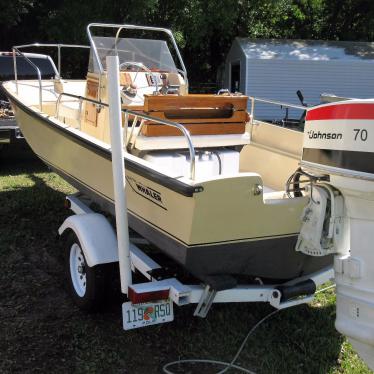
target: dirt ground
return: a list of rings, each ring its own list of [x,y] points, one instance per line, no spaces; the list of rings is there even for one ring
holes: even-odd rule
[[[227,361],[231,360],[249,329],[261,318],[272,310],[268,305],[214,305],[206,319],[193,318],[193,307],[175,308],[175,322],[126,332],[121,327],[121,302],[117,299],[111,300],[102,312],[91,314],[81,312],[72,302],[67,292],[63,258],[64,247],[57,234],[58,227],[69,213],[63,207],[64,196],[74,191],[71,187],[34,158],[23,160],[13,158],[3,152],[0,161],[0,373],[161,373],[163,364],[182,358],[206,358]],[[258,373],[370,373],[345,340],[334,329],[335,307],[335,298],[333,290],[320,295],[312,305],[303,306],[281,312],[263,324],[249,340],[238,361],[239,364]],[[174,370],[178,373],[214,373],[219,369],[192,365]]]

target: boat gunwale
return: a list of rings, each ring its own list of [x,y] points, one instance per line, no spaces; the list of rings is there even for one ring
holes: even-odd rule
[[[180,180],[173,178],[139,163],[124,156],[125,167],[129,170],[137,174],[163,186],[171,190],[187,197],[192,197],[196,193],[202,192],[204,188],[200,185],[189,185]],[[21,101],[5,88],[5,84],[13,81],[8,81],[4,82],[1,82],[0,86],[3,91],[8,97],[10,101],[14,101],[19,108],[36,119],[41,120],[51,127],[67,136],[74,141],[87,147],[109,160],[111,160],[112,155],[109,149],[106,149],[95,143],[88,140],[69,130],[59,125],[47,117],[45,117],[21,102]]]

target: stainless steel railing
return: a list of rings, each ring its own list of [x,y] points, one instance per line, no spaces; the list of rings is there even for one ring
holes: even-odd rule
[[[292,108],[301,110],[305,111],[306,107],[304,106],[286,103],[278,101],[253,97],[251,96],[247,97],[251,100],[251,105],[250,120],[250,124],[253,125],[254,117],[255,106],[255,102],[259,102],[281,106],[285,108]]]
[[[21,52],[19,51],[18,47],[13,47],[13,55],[14,73],[16,85],[16,92],[18,96],[18,81],[17,64],[16,53],[17,53],[23,57],[35,70],[37,74],[39,87],[39,109],[42,110],[42,85],[41,74],[40,70],[37,66],[37,65],[33,63],[30,59]]]
[[[127,109],[122,109],[122,111],[125,115],[125,121],[124,125],[126,137],[129,123],[129,116],[133,117],[132,125],[131,127],[129,136],[125,144],[127,149],[131,149],[134,148],[136,139],[146,121],[150,121],[165,125],[179,129],[182,134],[186,138],[189,150],[190,162],[190,179],[195,180],[195,149],[193,145],[190,133],[182,124],[146,115],[145,114]],[[99,106],[108,107],[108,104],[92,99],[77,95],[66,93],[61,93],[56,102],[56,118],[59,118],[59,107],[63,96],[74,98],[80,101],[79,108],[79,114],[81,115],[82,104],[83,100]],[[135,133],[135,129],[139,121],[140,120],[137,133]],[[131,143],[132,139],[135,142]]]
[[[33,67],[36,72],[38,78],[39,90],[39,106],[42,111],[42,76],[40,70],[35,63],[34,63],[19,49],[34,47],[52,47],[57,48],[58,54],[58,65],[57,69],[54,62],[49,55],[47,57],[50,62],[57,78],[61,78],[61,48],[77,48],[88,49],[91,47],[83,45],[65,44],[34,43],[32,44],[28,44],[15,46],[12,48],[13,52],[13,57],[14,73],[16,85],[16,91],[18,95],[18,82],[17,59],[17,55],[22,57]]]

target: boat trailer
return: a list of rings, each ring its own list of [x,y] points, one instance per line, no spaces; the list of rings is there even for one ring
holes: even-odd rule
[[[164,268],[138,247],[137,243],[146,244],[146,240],[137,236],[130,236],[130,246],[131,271],[141,273],[147,280],[143,283],[136,283],[129,286],[128,297],[130,301],[123,304],[123,325],[125,330],[133,328],[171,321],[173,314],[172,305],[182,306],[190,304],[197,304],[194,315],[205,318],[213,303],[266,302],[279,310],[297,305],[312,302],[317,286],[334,279],[334,273],[332,266],[315,273],[280,284],[265,285],[261,284],[240,284],[233,288],[220,290],[213,289],[211,285],[205,284],[184,284],[176,277],[161,279],[157,275]],[[106,263],[118,262],[117,241],[116,233],[103,214],[95,213],[89,206],[91,201],[84,195],[77,193],[66,197],[66,204],[75,214],[67,218],[59,229],[59,234],[63,235],[66,230],[72,230],[79,239],[88,266],[94,266]],[[171,318],[163,317],[146,320],[139,318],[141,323],[127,323],[127,307],[130,303],[145,310],[148,306],[152,308],[161,299],[165,300],[171,309],[169,313]]]

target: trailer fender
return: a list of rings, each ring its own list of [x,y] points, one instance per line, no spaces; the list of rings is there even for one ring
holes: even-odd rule
[[[58,231],[60,236],[72,230],[78,238],[87,262],[88,266],[92,267],[99,264],[118,262],[118,255],[117,240],[115,232],[113,228],[108,221],[103,215],[96,213],[88,213],[86,214],[72,215],[65,219]]]

